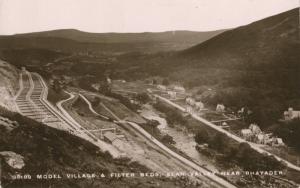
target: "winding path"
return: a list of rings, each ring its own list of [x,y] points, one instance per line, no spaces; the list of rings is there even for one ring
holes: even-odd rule
[[[91,102],[83,95],[79,93],[78,95],[88,104],[89,110],[97,116],[99,116],[107,120],[111,119],[107,117],[96,112],[92,106]]]
[[[75,133],[80,134],[86,139],[92,138],[94,144],[96,145],[104,151],[108,151],[112,156],[116,158],[122,156],[122,155],[117,149],[110,145],[99,139],[93,134],[89,131],[87,130],[74,120],[72,116],[64,109],[63,104],[75,98],[75,95],[66,91],[63,91],[69,95],[69,98],[63,100],[58,102],[56,105],[58,108],[71,123],[76,127],[75,132]]]
[[[20,87],[19,91],[15,97],[15,102],[17,105],[19,112],[23,115],[45,124],[54,128],[60,129],[68,132],[72,134],[88,141],[95,145],[104,152],[107,151],[114,157],[120,157],[121,155],[117,149],[110,147],[110,145],[99,139],[80,125],[63,109],[62,104],[65,102],[74,98],[74,95],[69,93],[70,98],[60,101],[57,106],[61,110],[59,111],[47,100],[48,92],[48,88],[44,80],[39,74],[35,73],[31,73],[25,70],[22,70],[19,81]]]

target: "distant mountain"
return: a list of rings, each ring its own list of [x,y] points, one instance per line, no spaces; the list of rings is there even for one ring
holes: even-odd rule
[[[185,49],[209,39],[223,32],[224,30],[205,32],[177,31],[172,32],[150,33],[89,33],[71,29],[66,29],[62,30],[57,30],[33,33],[19,34],[16,35],[0,36],[0,49],[31,48],[39,48],[69,52],[78,52],[87,51],[97,53],[101,52],[104,53],[124,53],[133,52],[152,53],[152,52],[181,50]]]
[[[222,103],[226,106],[235,109],[245,106],[251,107],[255,114],[255,122],[259,123],[263,126],[267,127],[282,117],[282,113],[290,106],[300,110],[300,62],[299,21],[299,9],[294,9],[223,33],[191,48],[172,54],[160,54],[147,59],[144,57],[134,63],[135,57],[122,60],[133,64],[135,67],[134,71],[122,71],[122,76],[134,77],[138,78],[144,75],[151,76],[157,75],[166,77],[170,80],[182,84],[188,88],[193,89],[195,95],[201,95],[208,88],[212,88],[216,93],[214,96],[202,97],[201,100],[212,105]]]
[[[85,32],[73,29],[63,29],[61,30],[54,30],[50,31],[38,32],[26,34],[18,34],[14,36],[38,37],[51,37],[69,39],[80,42],[93,43],[135,43],[140,42],[138,43],[155,42],[170,42],[193,43],[200,43],[221,33],[225,31],[223,30],[203,32],[183,31],[152,32],[136,33],[93,33]]]

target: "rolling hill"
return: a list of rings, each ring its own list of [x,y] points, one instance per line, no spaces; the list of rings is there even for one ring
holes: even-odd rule
[[[51,50],[62,51],[71,53],[76,52],[88,52],[86,51],[97,53],[101,52],[110,53],[125,53],[135,51],[146,53],[162,51],[182,50],[202,42],[223,32],[224,30],[205,32],[177,31],[172,32],[150,33],[89,33],[71,29],[64,29],[62,30],[57,30],[13,35],[5,36],[0,36],[0,49],[31,48],[39,48]]]
[[[251,108],[255,113],[255,117],[253,121],[260,123],[262,127],[267,127],[271,125],[281,117],[284,110],[291,106],[296,109],[300,109],[300,91],[299,87],[300,79],[300,63],[299,20],[299,9],[294,9],[232,30],[225,32],[202,43],[185,50],[176,53],[166,54],[162,54],[150,57],[144,57],[135,62],[136,57],[123,59],[124,62],[131,62],[135,67],[133,71],[128,68],[124,67],[125,71],[119,72],[124,76],[129,75],[136,78],[158,75],[166,77],[170,80],[181,83],[186,87],[194,90],[194,95],[201,95],[205,88],[211,88],[216,91],[216,95],[212,97],[205,97],[201,99],[205,102],[214,105],[218,103],[223,103],[228,107],[235,109],[247,106]]]
[[[300,34],[299,31],[299,9],[295,9],[290,11],[255,22],[249,25],[237,28],[223,33],[205,42],[183,51],[180,55],[185,58],[193,61],[191,62],[197,66],[202,65],[206,65],[222,67],[246,68],[258,66],[260,67],[269,65],[273,68],[279,67],[280,68],[292,68],[299,67],[298,62],[300,57],[299,50],[300,52],[299,39]]]
[[[93,43],[136,43],[141,42],[139,43],[152,42],[169,42],[196,43],[200,43],[214,36],[224,32],[224,30],[212,31],[204,32],[182,31],[177,31],[155,32],[133,33],[93,33],[85,32],[73,29],[64,29],[60,30],[56,30],[23,34],[18,34],[14,36],[19,37],[25,36],[28,37],[51,37],[69,39],[80,42]]]

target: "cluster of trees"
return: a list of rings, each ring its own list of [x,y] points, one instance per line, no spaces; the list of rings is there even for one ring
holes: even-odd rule
[[[124,105],[128,108],[133,111],[137,111],[139,109],[139,105],[135,104],[130,102],[130,98],[129,100],[128,98],[123,96],[120,94],[115,93],[111,92],[107,93],[107,96],[112,97],[117,99]]]
[[[52,89],[57,93],[58,93],[62,92],[63,91],[61,90],[66,88],[66,85],[62,84],[61,84],[59,79],[55,78],[54,80],[53,78],[53,82]]]
[[[91,102],[92,106],[95,107],[99,106],[100,102],[101,102],[101,98],[100,98],[96,96],[96,98],[95,96]]]
[[[170,81],[166,78],[165,77],[162,81],[162,85],[168,86],[169,84],[170,86]]]
[[[300,119],[296,119],[286,122],[282,122],[275,127],[274,133],[279,137],[283,138],[284,142],[290,146],[294,147],[296,150],[300,151],[300,144],[299,140],[300,136]]]
[[[158,110],[162,112],[166,115],[166,119],[167,123],[171,125],[176,124],[178,124],[183,125],[187,123],[187,121],[182,114],[178,111],[166,105],[161,102],[157,101],[153,106]]]
[[[236,164],[242,167],[246,170],[256,171],[259,170],[279,170],[284,168],[284,164],[283,164],[278,161],[273,157],[271,157],[266,154],[261,154],[256,151],[247,143],[236,143],[227,136],[225,134],[217,132],[218,133],[213,133],[209,132],[204,129],[200,130],[195,136],[195,141],[199,144],[207,143],[209,148],[216,151],[221,155],[218,155],[217,159],[224,164],[228,165],[229,163]]]
[[[161,140],[163,143],[171,145],[176,144],[176,143],[173,138],[173,137],[167,134],[165,135],[161,138]]]
[[[143,104],[145,104],[151,101],[151,100],[148,94],[144,92],[140,93],[138,93],[134,98]]]

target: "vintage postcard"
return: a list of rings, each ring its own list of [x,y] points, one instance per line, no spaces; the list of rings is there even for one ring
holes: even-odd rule
[[[299,0],[8,0],[0,0],[0,188],[199,188],[300,188],[300,41]]]

